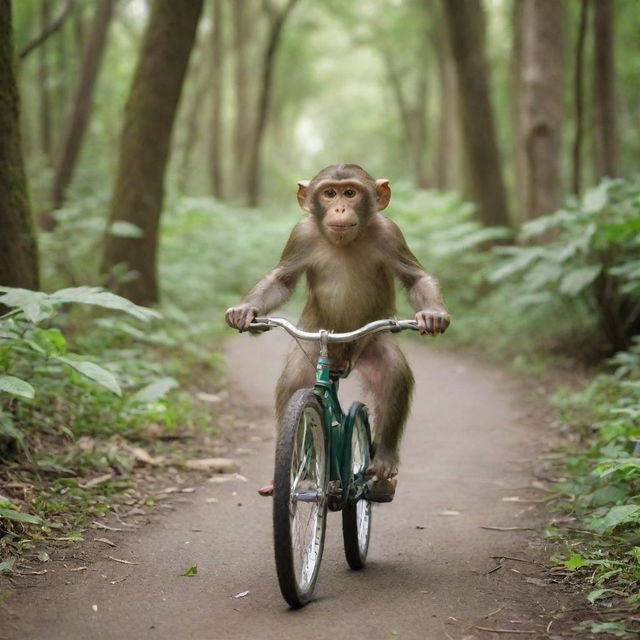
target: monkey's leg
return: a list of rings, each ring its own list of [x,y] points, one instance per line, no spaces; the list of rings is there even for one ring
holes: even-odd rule
[[[299,389],[313,387],[315,383],[315,366],[310,363],[315,362],[316,354],[312,347],[305,346],[305,350],[308,354],[311,360],[310,362],[295,342],[290,347],[282,373],[277,383],[275,394],[276,416],[278,430],[280,429],[282,420],[285,414],[287,405],[293,393]]]
[[[397,475],[399,459],[398,452],[400,441],[409,411],[414,381],[412,373],[403,354],[390,336],[380,336],[367,346],[357,362],[356,369],[363,377],[366,384],[374,399],[374,432],[375,454],[367,472],[376,482],[380,482],[380,493],[388,493],[392,498],[396,483],[391,480]]]
[[[292,395],[299,389],[312,387],[315,382],[315,369],[296,344],[292,344],[288,353],[284,368],[276,387],[276,422],[278,431],[280,430],[287,405]],[[257,490],[261,496],[273,496],[273,480],[266,485]],[[313,362],[314,355],[311,351],[310,356]]]

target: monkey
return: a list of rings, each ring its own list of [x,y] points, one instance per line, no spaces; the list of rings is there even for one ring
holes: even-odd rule
[[[225,319],[229,326],[246,331],[256,316],[263,315],[280,306],[289,298],[301,276],[307,277],[307,300],[297,325],[307,332],[328,329],[338,332],[352,331],[371,321],[395,316],[395,277],[403,284],[416,311],[415,318],[420,333],[436,335],[445,332],[450,323],[450,316],[436,279],[427,273],[409,248],[399,227],[381,212],[390,203],[391,189],[389,179],[375,179],[360,166],[353,164],[337,164],[325,168],[310,181],[298,181],[297,201],[306,215],[294,226],[277,265],[261,279],[237,305],[226,310]],[[359,373],[373,397],[374,455],[366,472],[371,478],[371,500],[390,501],[395,493],[399,462],[398,449],[409,412],[414,381],[411,369],[390,333],[379,333],[350,343],[329,344],[331,367],[339,371],[353,370]],[[293,342],[276,388],[276,420],[281,424],[289,400],[295,391],[315,385],[315,368]],[[319,349],[315,342],[307,351],[313,363]],[[272,495],[272,484],[259,489],[260,495]]]

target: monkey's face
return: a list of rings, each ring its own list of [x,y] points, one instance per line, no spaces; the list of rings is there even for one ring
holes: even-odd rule
[[[340,245],[348,244],[356,238],[369,217],[371,207],[366,194],[358,183],[351,181],[323,181],[316,186],[315,195],[312,201],[312,211],[316,216],[324,234],[330,242]]]
[[[311,182],[303,181],[298,183],[298,202],[304,210],[314,215],[323,234],[333,245],[345,245],[354,241],[375,212],[385,208],[389,202],[390,190],[388,180],[375,180],[360,168],[355,165],[335,165],[322,171]]]

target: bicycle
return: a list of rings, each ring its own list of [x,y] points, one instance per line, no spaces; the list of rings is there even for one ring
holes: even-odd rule
[[[353,402],[347,413],[343,413],[338,397],[339,377],[346,377],[349,371],[331,372],[327,345],[332,342],[349,342],[382,331],[398,332],[409,329],[418,330],[416,321],[388,319],[375,321],[349,333],[332,333],[326,330],[315,332],[302,331],[284,318],[263,317],[254,319],[248,331],[261,332],[280,326],[298,340],[320,342],[320,347],[316,367],[316,381],[313,388],[297,390],[289,401],[276,446],[273,500],[273,528],[275,559],[280,591],[290,607],[299,608],[310,601],[316,584],[324,546],[327,510],[342,512],[342,526],[345,555],[348,565],[355,570],[362,569],[366,562],[371,532],[371,501],[368,497],[369,480],[366,470],[374,454],[367,408],[362,402]]]

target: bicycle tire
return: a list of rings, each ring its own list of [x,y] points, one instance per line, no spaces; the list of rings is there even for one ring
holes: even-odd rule
[[[371,502],[360,496],[357,500],[350,495],[342,511],[343,540],[346,560],[351,569],[358,570],[364,568],[368,552],[371,533],[372,507]],[[351,470],[355,480],[362,480],[371,459],[372,449],[370,431],[366,407],[361,405],[355,415],[352,434],[351,451]]]
[[[296,392],[289,402],[280,430],[276,449],[273,502],[273,526],[275,559],[279,585],[282,595],[289,605],[295,608],[303,606],[311,599],[317,579],[324,546],[327,510],[328,462],[327,446],[323,424],[323,409],[312,389],[303,389]]]

